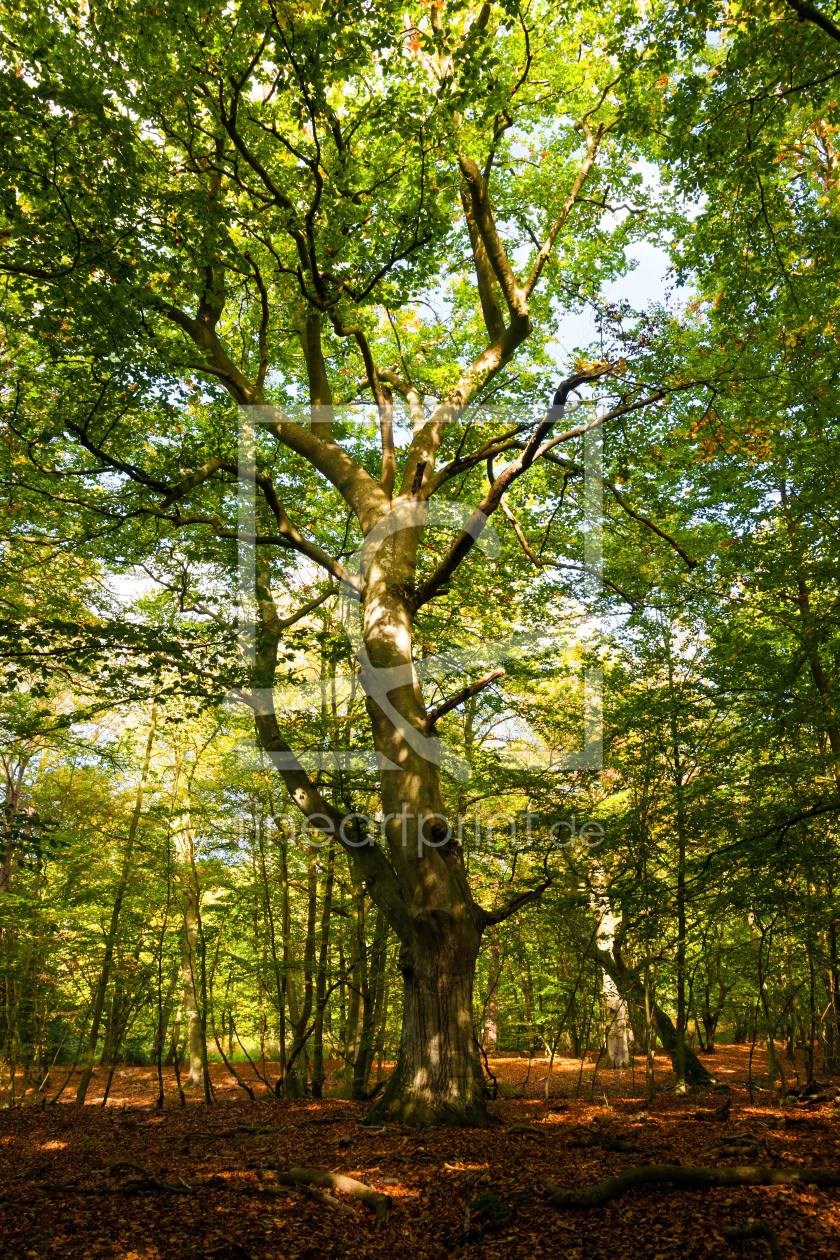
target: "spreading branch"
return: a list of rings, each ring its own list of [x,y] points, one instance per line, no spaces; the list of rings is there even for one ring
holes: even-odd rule
[[[786,0],[787,6],[796,13],[801,21],[806,21],[815,25],[825,32],[831,38],[840,44],[840,28],[827,16],[806,0]]]
[[[428,713],[425,724],[425,732],[428,734],[433,731],[438,721],[448,712],[477,695],[496,679],[504,676],[506,672],[504,667],[497,667],[486,675],[458,691]]]
[[[563,382],[556,392],[553,406],[538,426],[516,460],[511,461],[495,480],[481,503],[473,512],[467,524],[454,541],[448,554],[433,573],[416,592],[414,605],[417,610],[431,599],[448,580],[479,538],[489,516],[498,508],[503,496],[514,482],[529,469],[540,452],[543,441],[556,423],[570,393],[582,385],[598,380],[610,370],[608,365],[575,375]]]

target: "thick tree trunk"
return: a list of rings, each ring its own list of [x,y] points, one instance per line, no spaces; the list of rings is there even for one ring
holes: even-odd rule
[[[372,497],[370,519],[361,522],[367,538],[362,599],[348,614],[350,635],[358,658],[380,771],[382,821],[379,835],[367,835],[357,816],[331,806],[301,769],[289,764],[289,751],[272,710],[257,709],[256,724],[264,749],[275,754],[292,800],[331,839],[337,836],[348,852],[365,891],[395,931],[402,945],[400,966],[404,984],[404,1020],[397,1066],[375,1114],[386,1114],[413,1124],[483,1124],[488,1120],[474,1037],[472,1000],[475,969],[482,929],[492,918],[472,899],[461,850],[445,815],[440,782],[439,747],[432,720],[425,708],[412,657],[416,547],[425,519],[408,491],[401,501],[398,528],[391,530],[392,511]],[[256,683],[269,693],[275,678],[280,621],[268,586],[267,571],[258,564],[256,587],[261,624],[257,637]],[[422,460],[405,471],[409,487],[427,466]]]
[[[386,1116],[413,1125],[482,1125],[488,1122],[481,1070],[477,1057],[473,1031],[473,985],[480,935],[464,916],[433,913],[415,919],[412,945],[401,949],[399,964],[404,986],[403,1024],[397,1066],[381,1102],[372,1110],[372,1119]]]

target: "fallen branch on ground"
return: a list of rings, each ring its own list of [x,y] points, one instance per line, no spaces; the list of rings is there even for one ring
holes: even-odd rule
[[[772,1260],[782,1260],[782,1252],[775,1232],[770,1224],[765,1220],[750,1221],[746,1227],[726,1227],[721,1230],[726,1242],[732,1242],[760,1238],[767,1242]]]
[[[823,1188],[840,1186],[840,1168],[804,1169],[778,1169],[759,1166],[714,1167],[667,1165],[642,1166],[627,1170],[592,1186],[581,1188],[561,1188],[543,1178],[553,1205],[562,1208],[596,1208],[636,1188],[649,1185],[670,1184],[678,1188],[730,1187],[752,1185],[815,1186]]]
[[[240,1124],[229,1128],[210,1130],[197,1130],[185,1135],[185,1141],[190,1142],[198,1141],[207,1142],[217,1139],[244,1137],[250,1138],[268,1136],[283,1132],[289,1131],[290,1125],[276,1126],[252,1126]]]
[[[840,1097],[840,1087],[836,1086],[830,1086],[818,1092],[806,1095],[800,1094],[798,1097],[797,1106],[804,1108],[835,1101]]]
[[[287,1185],[315,1186],[325,1189],[337,1189],[358,1200],[375,1213],[377,1226],[388,1220],[392,1206],[391,1196],[374,1190],[363,1183],[343,1174],[308,1168],[290,1168],[277,1173],[277,1182]]]
[[[360,1214],[353,1206],[344,1203],[324,1191],[308,1185],[299,1185],[298,1188],[304,1192],[310,1198],[343,1214],[354,1216],[359,1216]]]
[[[257,1186],[234,1185],[218,1175],[187,1181],[181,1178],[171,1182],[159,1180],[141,1166],[133,1163],[120,1161],[101,1171],[109,1178],[132,1172],[138,1175],[117,1185],[84,1186],[73,1180],[61,1183],[37,1182],[27,1188],[28,1192],[35,1190],[56,1194],[109,1195],[124,1195],[148,1192],[191,1195],[203,1191],[227,1191],[238,1195],[285,1196],[290,1192],[283,1187],[294,1185],[324,1205],[348,1215],[359,1216],[358,1210],[323,1191],[324,1187],[339,1190],[364,1204],[374,1213],[377,1225],[388,1221],[392,1204],[390,1196],[379,1192],[348,1176],[315,1169],[291,1168],[277,1172],[274,1177],[280,1186],[261,1184]],[[26,1196],[0,1196],[1,1203],[21,1203]]]
[[[743,1133],[722,1138],[713,1146],[707,1149],[707,1157],[716,1159],[721,1158],[739,1157],[744,1160],[758,1159],[762,1146],[766,1151],[766,1143],[764,1139],[751,1133]]]

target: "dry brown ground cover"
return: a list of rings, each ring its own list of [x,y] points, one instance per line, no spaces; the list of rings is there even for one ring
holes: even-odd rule
[[[278,1102],[264,1093],[251,1103],[220,1066],[212,1069],[219,1105],[209,1109],[196,1097],[180,1107],[171,1070],[165,1073],[167,1096],[163,1112],[155,1110],[156,1074],[146,1067],[118,1070],[107,1107],[98,1106],[106,1074],[95,1076],[85,1109],[72,1106],[74,1079],[57,1105],[42,1107],[38,1101],[0,1115],[0,1259],[68,1257],[102,1260],[325,1260],[343,1256],[477,1259],[481,1257],[574,1257],[582,1260],[716,1256],[750,1260],[771,1254],[763,1239],[727,1243],[721,1230],[759,1218],[772,1225],[784,1260],[840,1255],[840,1189],[756,1186],[685,1190],[665,1185],[641,1187],[597,1209],[565,1210],[550,1203],[544,1181],[563,1187],[585,1186],[644,1163],[734,1166],[746,1158],[720,1150],[736,1134],[750,1132],[760,1152],[745,1162],[771,1168],[840,1168],[840,1103],[782,1106],[759,1074],[767,1069],[762,1056],[753,1062],[753,1101],[746,1089],[748,1050],[731,1046],[707,1061],[733,1091],[729,1119],[701,1122],[694,1113],[719,1107],[721,1096],[674,1098],[672,1077],[661,1056],[656,1065],[657,1094],[649,1110],[644,1107],[644,1072],[600,1072],[564,1057],[555,1063],[550,1100],[544,1101],[546,1060],[534,1060],[524,1097],[501,1097],[490,1106],[501,1122],[486,1130],[415,1132],[390,1124],[375,1132],[358,1125],[368,1107],[340,1100]],[[282,1184],[289,1165],[340,1171],[392,1198],[390,1218],[378,1225],[368,1207],[337,1189],[318,1199],[306,1188]],[[529,1064],[513,1059],[490,1060],[506,1094],[524,1088]],[[639,1150],[608,1149],[612,1139],[633,1143]]]

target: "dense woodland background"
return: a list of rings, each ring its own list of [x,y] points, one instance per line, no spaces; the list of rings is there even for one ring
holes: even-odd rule
[[[459,833],[472,896],[490,910],[520,896],[523,907],[483,934],[473,997],[474,1044],[484,1052],[569,1053],[648,1073],[657,1043],[689,1086],[713,1075],[717,1042],[753,1045],[755,1079],[793,1086],[795,1050],[807,1077],[840,1071],[838,823],[840,493],[837,456],[838,164],[836,145],[840,33],[828,9],[790,3],[659,6],[463,6],[202,6],[6,9],[3,16],[2,323],[2,841],[0,845],[0,1100],[8,1106],[54,1096],[74,1066],[73,1094],[84,1102],[94,1065],[145,1064],[179,1069],[178,1087],[213,1101],[207,1062],[254,1063],[272,1091],[365,1099],[388,1074],[398,1051],[402,1005],[398,937],[344,847],[326,835],[304,835],[289,787],[261,747],[248,711],[226,697],[249,684],[237,647],[237,405],[338,406],[333,438],[375,476],[385,455],[376,413],[395,406],[398,427],[444,403],[498,329],[506,272],[479,265],[490,234],[454,138],[481,164],[506,253],[525,274],[574,179],[584,170],[531,310],[531,337],[478,380],[476,422],[446,430],[446,459],[479,452],[442,493],[477,504],[513,451],[510,425],[542,414],[566,378],[607,414],[604,430],[604,583],[584,571],[585,500],[580,433],[511,487],[496,517],[500,554],[467,557],[414,622],[416,659],[547,628],[556,636],[514,650],[501,675],[439,719],[444,742],[473,767],[469,781],[442,773],[442,800]],[[264,544],[280,621],[278,687],[309,686],[306,704],[276,704],[288,745],[323,757],[312,781],[337,810],[382,817],[371,763],[330,755],[371,747],[359,667],[341,621],[334,579],[312,550]],[[352,514],[300,454],[261,431],[257,448],[303,534],[346,558],[362,537]],[[670,263],[668,300],[640,311],[602,299],[604,286],[628,272],[638,242],[656,244]],[[603,768],[556,769],[582,739],[582,670],[597,666],[604,676]],[[238,100],[286,183],[271,203],[229,121]],[[321,273],[289,261],[295,213],[319,241]],[[428,707],[481,674],[479,662],[428,676]],[[575,312],[593,321],[570,356],[555,338]],[[338,179],[339,124],[365,141]],[[329,396],[313,394],[313,313]],[[394,60],[378,80],[364,77],[371,47]],[[422,572],[432,573],[447,545],[437,532]],[[571,821],[598,825],[558,847]]]

